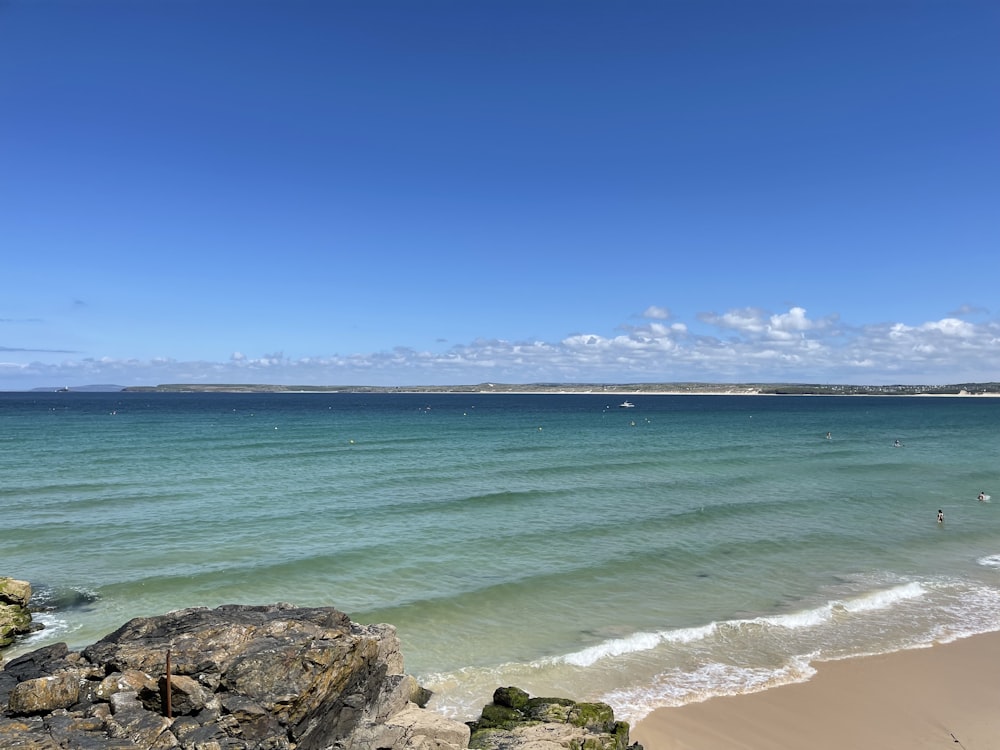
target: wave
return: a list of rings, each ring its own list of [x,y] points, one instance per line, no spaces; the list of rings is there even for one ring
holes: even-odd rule
[[[624,637],[611,639],[579,651],[557,657],[553,660],[580,667],[591,666],[603,659],[655,649],[662,644],[688,644],[713,637],[721,630],[740,631],[749,627],[760,626],[789,630],[806,629],[829,623],[838,611],[855,614],[891,608],[898,603],[921,597],[927,592],[920,583],[911,582],[883,590],[869,592],[847,600],[833,600],[817,607],[787,614],[709,623],[701,626],[652,632],[638,632]]]
[[[1000,554],[994,554],[979,558],[977,561],[978,564],[985,567],[1000,568]]]
[[[605,658],[651,650],[666,642],[683,644],[702,640],[714,634],[718,629],[716,622],[703,626],[651,633],[640,632],[621,638],[611,639],[579,651],[559,657],[553,660],[580,667],[588,667]]]
[[[672,707],[705,701],[711,698],[759,692],[779,686],[808,681],[816,672],[808,657],[794,657],[778,668],[748,667],[712,662],[691,671],[672,669],[659,674],[650,684],[612,690],[602,695],[600,700],[616,707],[616,716],[633,724],[646,716],[657,708]]]
[[[884,609],[891,607],[899,602],[921,597],[927,593],[927,589],[918,582],[910,582],[886,590],[874,591],[845,602],[842,605],[845,610],[853,613]]]

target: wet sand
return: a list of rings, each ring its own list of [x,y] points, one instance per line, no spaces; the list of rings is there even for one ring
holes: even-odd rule
[[[813,664],[818,671],[809,682],[783,686],[755,694],[716,698],[704,702],[655,711],[632,728],[631,740],[640,742],[646,750],[846,750],[875,747],[881,750],[917,750],[936,748],[958,750],[995,750],[1000,747],[1000,633],[990,633],[928,648],[855,659]]]

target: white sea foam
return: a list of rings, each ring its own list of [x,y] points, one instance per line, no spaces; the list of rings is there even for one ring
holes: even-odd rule
[[[924,596],[928,591],[918,582],[910,582],[890,589],[871,592],[850,600],[845,601],[840,603],[844,610],[854,613],[867,611],[887,609],[902,601],[910,600]]]
[[[822,625],[830,621],[835,611],[844,611],[850,613],[858,613],[888,609],[900,602],[918,598],[927,593],[925,588],[920,583],[910,582],[892,588],[865,593],[853,599],[832,601],[814,608],[786,614],[756,618],[752,621],[789,629],[809,628]]]
[[[715,634],[718,629],[718,625],[714,622],[703,626],[689,628],[685,628],[662,632],[663,640],[672,643],[690,643],[707,638]]]
[[[613,639],[562,657],[563,662],[577,666],[587,667],[606,657],[619,656],[623,654],[649,650],[656,647],[663,640],[659,634],[639,632],[624,638]]]
[[[932,634],[934,640],[948,642],[981,633],[997,631],[1000,627],[1000,591],[995,586],[985,585],[963,587],[960,595],[949,602],[943,603],[938,609],[948,615],[935,624]]]
[[[657,632],[640,632],[621,638],[611,639],[587,648],[555,659],[560,662],[582,667],[589,667],[602,659],[651,650],[665,642],[681,644],[686,644],[709,638],[722,627],[739,629],[749,625],[758,625],[795,630],[819,627],[831,622],[835,610],[854,614],[888,609],[898,603],[918,598],[926,594],[926,590],[920,583],[910,582],[892,588],[865,593],[853,599],[832,601],[813,608],[790,613],[740,620],[728,621],[720,625],[713,622],[704,626]]]
[[[601,659],[654,649],[664,642],[686,644],[707,638],[717,630],[715,622],[704,626],[651,633],[647,632],[639,632],[623,638],[612,639],[576,652],[558,658],[557,660],[574,666],[587,667],[593,665]]]
[[[759,622],[789,629],[794,629],[814,627],[830,621],[832,608],[829,603],[816,608],[782,615],[771,616],[756,618],[755,622]]]
[[[1000,554],[986,556],[978,559],[977,563],[982,566],[989,567],[1000,568]]]
[[[32,613],[32,620],[42,628],[17,641],[6,655],[9,658],[32,651],[41,644],[63,637],[75,630],[68,620],[52,613]]]
[[[796,656],[777,669],[758,667],[751,668],[713,662],[692,671],[672,669],[657,675],[653,682],[647,685],[611,691],[599,698],[615,708],[616,717],[635,723],[657,708],[672,707],[699,702],[715,697],[759,692],[773,687],[807,680],[817,671],[811,666],[808,656]]]

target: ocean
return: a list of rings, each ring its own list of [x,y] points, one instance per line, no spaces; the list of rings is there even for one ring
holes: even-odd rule
[[[532,694],[607,701],[620,718],[635,722],[653,709],[809,679],[816,661],[914,648],[1000,629],[1000,501],[978,502],[978,493],[998,490],[1000,399],[981,397],[629,396],[635,408],[620,408],[621,395],[68,393],[0,393],[0,573],[32,582],[44,629],[5,652],[6,658],[61,640],[79,649],[131,619],[187,607],[284,602],[339,608],[359,622],[390,622],[399,629],[407,671],[435,693],[429,707],[461,720],[476,718],[498,685],[517,685]]]

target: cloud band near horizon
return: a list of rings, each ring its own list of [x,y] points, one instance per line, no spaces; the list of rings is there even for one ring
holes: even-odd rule
[[[669,309],[653,306],[636,316],[639,322],[620,326],[616,334],[576,333],[557,341],[480,339],[435,351],[399,346],[388,351],[291,357],[282,352],[250,356],[238,350],[219,362],[166,356],[149,359],[91,356],[50,361],[0,361],[0,389],[17,390],[66,384],[112,383],[124,385],[153,385],[161,383],[270,383],[286,385],[445,385],[490,381],[520,383],[545,382],[786,382],[864,384],[941,384],[994,381],[1000,371],[1000,323],[994,320],[972,322],[957,315],[974,315],[982,311],[967,311],[914,326],[896,322],[849,325],[835,315],[813,320],[801,306],[779,313],[750,308],[698,315],[699,328],[716,329],[711,333],[694,333],[686,323],[672,320]],[[0,347],[3,354],[73,353],[62,350],[9,347]]]

